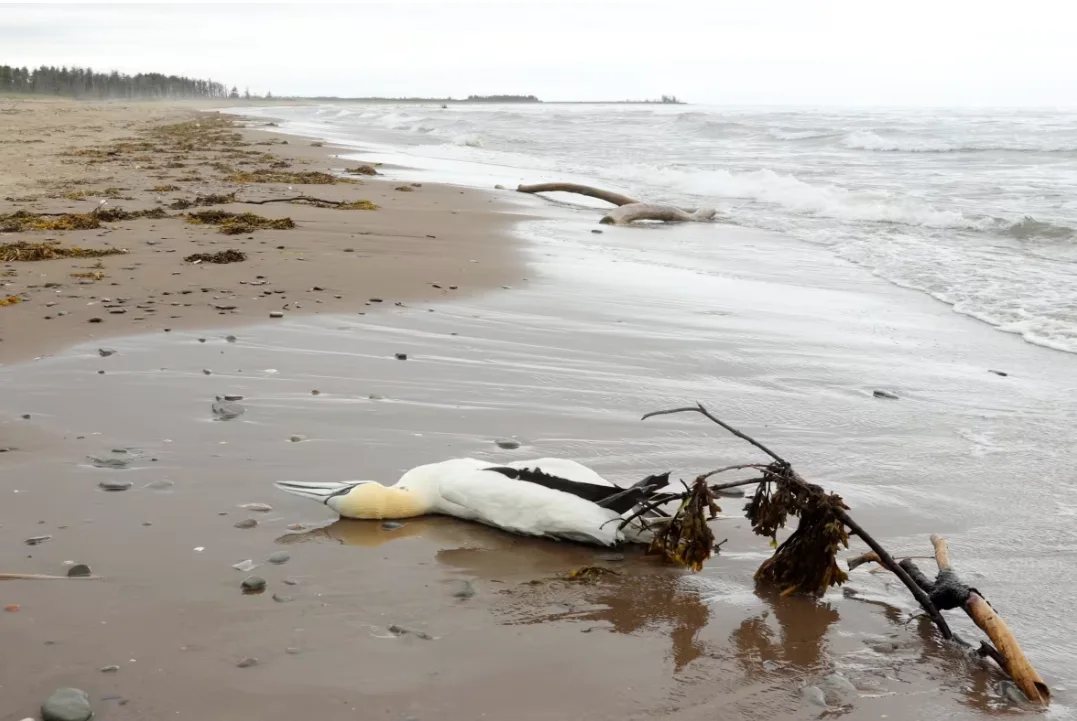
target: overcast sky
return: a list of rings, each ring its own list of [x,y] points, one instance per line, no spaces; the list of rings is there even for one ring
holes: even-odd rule
[[[532,93],[549,100],[649,98],[673,93],[691,102],[725,104],[1077,106],[1077,4],[1063,0],[889,0],[717,0],[653,2],[413,2],[399,0],[391,3],[288,4],[158,3],[1,4],[0,11],[0,65],[86,65],[98,70],[155,71],[211,78],[260,93],[315,95],[464,96],[469,94]]]

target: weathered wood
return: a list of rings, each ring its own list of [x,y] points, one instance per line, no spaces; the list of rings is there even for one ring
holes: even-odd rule
[[[603,224],[626,225],[639,220],[650,220],[666,222],[704,222],[713,219],[716,213],[714,208],[701,208],[693,212],[688,211],[672,206],[648,203],[633,203],[610,210],[599,222]]]
[[[1005,662],[1004,668],[1021,690],[1031,701],[1045,706],[1049,704],[1051,694],[1046,684],[1028,660],[1013,634],[1003,620],[977,590],[961,585],[967,592],[962,608],[976,624],[988,637]],[[952,574],[947,543],[941,536],[932,535],[931,540],[935,549],[935,559],[940,572],[940,578],[945,574]]]
[[[101,576],[65,576],[42,574],[16,573],[0,573],[0,581],[7,580],[101,580]]]
[[[520,185],[516,188],[518,192],[533,194],[548,192],[562,192],[578,194],[603,200],[617,206],[639,203],[636,199],[614,192],[583,185],[571,183],[546,183],[544,184]]]

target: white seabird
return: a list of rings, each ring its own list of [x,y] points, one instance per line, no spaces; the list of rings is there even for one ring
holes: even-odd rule
[[[422,465],[408,471],[391,487],[375,481],[314,482],[280,481],[275,484],[280,490],[321,502],[345,518],[386,520],[440,514],[479,522],[514,533],[611,547],[624,542],[648,543],[652,534],[638,518],[621,529],[621,519],[668,484],[668,474],[651,476],[628,488],[619,487],[578,462],[552,457],[498,464],[465,457]]]

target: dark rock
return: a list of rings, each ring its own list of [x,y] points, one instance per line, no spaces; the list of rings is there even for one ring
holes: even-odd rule
[[[89,323],[102,323],[103,319],[99,317],[93,317],[88,320]]]
[[[382,525],[382,529],[387,530],[396,530],[403,527],[403,524],[393,521],[385,521]]]
[[[249,576],[242,582],[241,586],[244,593],[251,594],[261,593],[265,590],[267,583],[265,579],[257,576]]]
[[[99,486],[102,490],[115,492],[129,490],[133,484],[131,481],[122,481],[108,480],[99,482]]]
[[[518,449],[521,445],[519,441],[514,439],[499,439],[495,441],[496,445],[500,448],[509,450]]]
[[[85,564],[75,564],[68,569],[67,576],[73,578],[80,578],[92,576],[91,568]]]
[[[297,580],[288,578],[290,579],[283,579],[283,583],[290,586],[295,586],[299,585]]]
[[[119,671],[120,667],[117,665],[110,665],[100,668],[101,672],[106,673],[114,673]]]
[[[988,372],[1002,377],[1006,377],[1009,375],[1007,372],[996,370],[989,370]]]
[[[31,419],[31,415],[29,414],[24,414],[20,417],[25,420],[29,420]]]
[[[254,666],[258,664],[258,660],[253,657],[246,657],[237,662],[236,665],[239,668],[248,668]]]
[[[221,397],[222,400],[231,402],[240,401],[244,399],[244,395],[232,394],[226,394]]]
[[[746,493],[743,487],[732,487],[730,488],[718,489],[714,491],[715,495],[726,497],[737,498],[744,497]]]
[[[50,535],[44,535],[42,536],[32,537],[25,540],[25,545],[39,545],[50,540],[54,537]]]
[[[897,395],[891,392],[883,390],[874,390],[873,393],[874,397],[878,398],[893,399],[898,399]]]
[[[592,228],[591,233],[596,234],[602,234],[604,231],[600,229],[593,229]]]
[[[268,314],[270,318],[282,318],[284,317],[284,313],[280,311],[272,311]]]
[[[225,340],[230,343],[235,343],[237,340],[236,336],[232,335],[227,335],[229,336],[226,336]]]
[[[166,479],[162,479],[158,480],[152,481],[144,486],[153,490],[168,490],[174,486],[174,482]]]
[[[279,565],[285,563],[290,560],[291,557],[289,553],[285,551],[279,551],[270,555],[267,560],[271,563]]]
[[[136,459],[130,456],[120,457],[111,457],[105,456],[101,457],[95,456],[87,456],[93,466],[100,468],[104,468],[117,470],[124,469]]]
[[[292,601],[294,599],[290,596],[276,593],[272,594],[272,598],[275,602],[282,603],[287,603]]]
[[[238,417],[245,412],[245,407],[232,402],[215,402],[212,406],[212,412],[216,420],[227,421]]]
[[[203,369],[202,372],[205,375],[211,375],[212,373],[212,371],[208,369]]]
[[[304,441],[308,439],[305,435],[297,434],[290,437],[290,441],[294,443]]]
[[[101,357],[108,357],[118,352],[114,349],[98,348],[98,352]]]
[[[240,529],[248,529],[256,527],[259,523],[254,519],[244,519],[234,524],[234,527]]]
[[[406,628],[395,624],[388,626],[389,632],[396,636],[412,635],[423,640],[433,640],[433,637],[424,632]]]
[[[408,356],[404,353],[396,353],[394,357],[398,360],[407,360]]]
[[[373,303],[380,303],[384,302],[383,299],[379,298],[370,298],[369,301]]]
[[[624,554],[618,553],[606,553],[604,554],[599,554],[597,557],[598,560],[605,562],[621,562],[625,560]]]
[[[43,721],[87,721],[94,715],[87,692],[73,688],[60,688],[47,698],[41,708]]]

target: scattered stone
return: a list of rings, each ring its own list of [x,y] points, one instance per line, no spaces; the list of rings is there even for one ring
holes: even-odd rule
[[[90,567],[86,564],[75,564],[68,569],[67,576],[71,578],[82,578],[91,576],[92,574]]]
[[[762,667],[767,671],[775,671],[779,669],[781,665],[777,662],[772,660],[767,660],[762,663]]]
[[[102,323],[103,319],[99,317],[93,317],[88,320],[89,323]]]
[[[234,524],[234,527],[238,529],[250,529],[255,527],[259,524],[255,519],[244,519]]]
[[[272,506],[263,503],[253,502],[251,503],[242,504],[238,507],[252,511],[259,512],[268,512],[273,510]]]
[[[369,400],[384,400],[385,396],[378,394],[369,394],[368,397]]]
[[[227,335],[229,336],[226,336],[225,340],[230,343],[235,343],[237,340],[236,336],[232,335]]]
[[[297,580],[292,579],[288,578],[283,580],[283,584],[291,586],[295,586],[299,585]]]
[[[406,628],[395,624],[388,626],[389,632],[396,636],[411,635],[424,640],[433,640],[433,637],[424,632]]]
[[[239,668],[248,668],[254,666],[258,664],[258,660],[253,657],[246,657],[237,662],[236,666]]]
[[[238,570],[242,572],[248,572],[254,569],[258,565],[252,559],[248,559],[232,565],[233,568]]]
[[[408,356],[404,353],[396,353],[394,357],[398,360],[407,360]]]
[[[891,392],[883,390],[874,390],[873,395],[878,398],[893,399],[898,399],[897,395]]]
[[[120,667],[117,665],[110,665],[100,668],[101,672],[106,673],[114,673],[119,671]]]
[[[98,348],[98,352],[101,357],[108,357],[118,352],[114,349]]]
[[[133,485],[133,482],[129,481],[123,481],[108,480],[99,482],[99,486],[102,490],[114,492],[129,490]]]
[[[267,560],[271,563],[279,565],[285,563],[290,560],[291,557],[289,553],[285,551],[279,551],[270,555]]]
[[[997,370],[989,370],[988,372],[1002,377],[1006,377],[1009,375],[1008,372],[1001,371]]]
[[[47,698],[41,708],[42,717],[43,721],[87,721],[94,715],[87,692],[74,688],[60,688]]]
[[[151,481],[144,487],[154,490],[168,490],[174,486],[174,482],[167,479],[161,479],[159,480]]]
[[[205,375],[211,375],[212,373],[212,371],[208,369],[202,369],[202,373]]]
[[[370,298],[369,301],[373,303],[380,303],[384,302],[382,298]]]
[[[508,450],[518,449],[521,445],[519,441],[514,439],[507,439],[499,439],[495,441],[496,445],[500,448]]]
[[[231,402],[240,401],[244,399],[244,395],[232,394],[226,394],[222,396],[218,399]]]
[[[25,544],[33,546],[35,545],[39,545],[53,539],[53,536],[49,535],[44,535],[42,536],[32,537],[25,540]]]
[[[307,436],[298,434],[290,436],[290,441],[294,443],[303,441],[307,440]]]
[[[592,228],[591,233],[596,234],[602,234],[604,231],[600,229],[593,229]]]
[[[461,580],[454,583],[454,589],[452,593],[453,597],[461,599],[468,599],[474,596],[476,592],[472,583],[467,580]]]
[[[212,406],[212,412],[216,420],[225,421],[231,420],[240,416],[246,411],[244,407],[232,402],[215,402]]]
[[[287,603],[292,601],[293,597],[286,595],[276,593],[272,594],[272,598],[275,602],[282,603]]]
[[[382,525],[382,529],[391,531],[392,530],[396,530],[403,527],[403,524],[393,521],[385,521]]]
[[[255,594],[263,592],[265,590],[267,583],[265,579],[257,576],[249,576],[242,582],[241,586],[244,593],[249,594]]]
[[[93,466],[100,468],[104,468],[116,470],[120,470],[124,469],[132,463],[136,459],[131,456],[118,457],[98,456],[87,456]]]
[[[29,420],[31,419],[31,415],[29,414],[24,414],[20,417],[25,420]]]
[[[730,488],[718,489],[714,491],[715,495],[726,497],[737,498],[744,497],[746,493],[743,487],[732,487]]]
[[[320,391],[316,389],[314,389],[311,391],[311,395],[318,396],[316,395],[320,395]]]
[[[284,317],[284,313],[280,311],[273,311],[269,312],[269,317],[272,318],[282,318]]]
[[[287,654],[294,655],[299,654],[301,650],[297,647],[287,647],[285,650]]]

